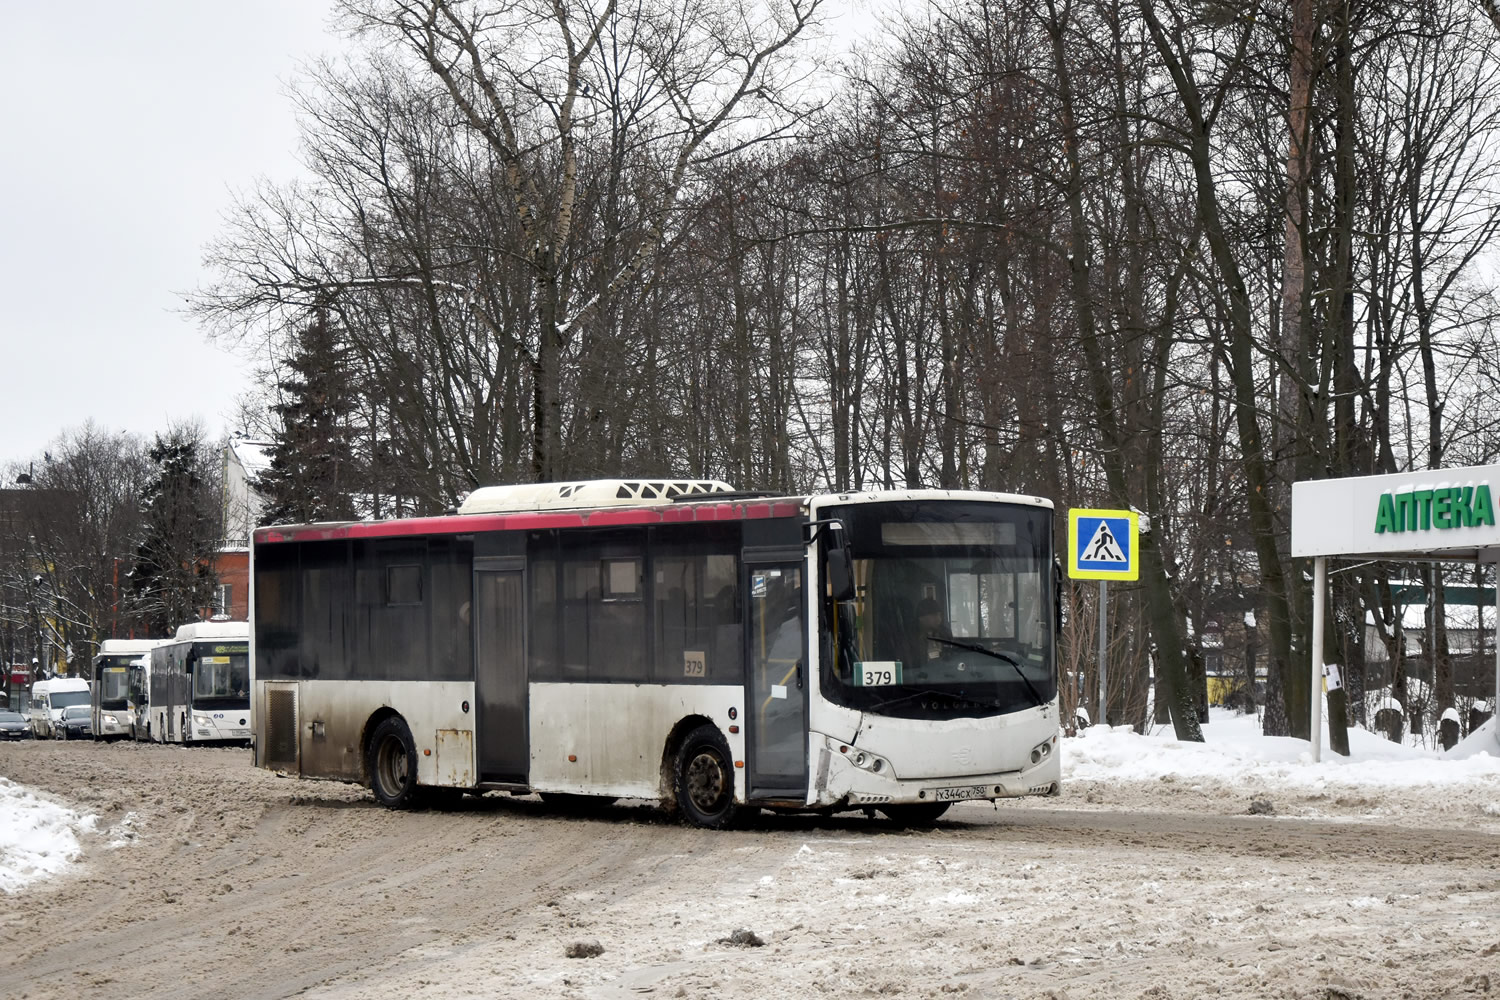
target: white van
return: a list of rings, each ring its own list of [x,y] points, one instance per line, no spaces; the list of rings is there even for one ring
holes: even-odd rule
[[[30,722],[35,735],[39,738],[56,738],[60,732],[58,728],[64,708],[76,705],[90,706],[90,683],[82,678],[66,677],[40,681],[32,685],[30,697]]]

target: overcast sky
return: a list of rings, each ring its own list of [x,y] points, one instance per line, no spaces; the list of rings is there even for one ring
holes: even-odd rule
[[[197,416],[213,434],[225,432],[249,376],[246,361],[208,343],[194,323],[181,314],[182,295],[205,280],[200,263],[204,246],[214,237],[235,190],[248,188],[259,175],[282,180],[297,175],[295,120],[284,89],[299,62],[342,46],[326,29],[330,0],[70,0],[66,3],[6,3],[0,36],[0,424],[0,463],[31,458],[62,431],[92,418],[103,427],[149,434],[175,420]]]
[[[296,122],[285,88],[302,62],[347,48],[327,27],[332,0],[68,0],[67,4],[11,1],[0,21],[0,440],[0,465],[37,457],[50,440],[91,418],[103,428],[149,435],[173,422],[197,417],[213,437],[232,431],[236,402],[248,387],[252,361],[210,343],[183,310],[183,296],[209,279],[201,264],[204,248],[218,233],[235,191],[248,190],[259,176],[283,182],[299,175]],[[846,44],[873,29],[874,11],[888,10],[900,0],[832,0],[824,7],[829,31]]]

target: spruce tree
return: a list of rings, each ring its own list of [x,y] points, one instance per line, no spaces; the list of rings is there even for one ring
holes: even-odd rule
[[[354,500],[359,471],[354,455],[354,383],[344,363],[338,338],[324,315],[320,310],[299,334],[297,348],[287,362],[289,373],[277,383],[281,401],[273,407],[281,423],[272,443],[269,467],[258,477],[256,487],[267,500],[261,523],[269,524],[345,520],[357,518]]]
[[[156,435],[148,454],[154,470],[143,494],[144,537],[137,550],[135,566],[131,574],[132,595],[138,612],[155,635],[170,635],[179,624],[199,620],[201,610],[212,606],[216,582],[212,560],[221,529],[211,456],[197,427],[171,429],[166,436]]]

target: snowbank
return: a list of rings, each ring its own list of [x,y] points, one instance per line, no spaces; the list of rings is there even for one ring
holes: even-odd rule
[[[1422,788],[1500,782],[1500,753],[1478,753],[1463,760],[1392,742],[1358,727],[1349,729],[1350,757],[1338,756],[1328,749],[1326,719],[1321,762],[1313,765],[1307,740],[1261,736],[1257,717],[1214,708],[1210,722],[1203,727],[1204,744],[1177,742],[1170,727],[1143,737],[1124,727],[1093,726],[1064,741],[1063,764],[1064,780],[1127,781],[1159,780],[1167,776],[1185,780],[1219,780],[1231,785],[1249,777],[1294,788],[1319,788],[1327,784],[1387,788]]]
[[[31,882],[60,872],[81,854],[78,834],[92,831],[97,821],[93,815],[81,815],[70,809],[40,798],[26,787],[0,776],[0,892],[12,893]]]

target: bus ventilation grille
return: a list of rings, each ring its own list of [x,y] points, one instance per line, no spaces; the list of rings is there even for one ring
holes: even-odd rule
[[[264,764],[267,768],[293,771],[297,770],[298,740],[298,719],[296,689],[272,689],[267,691],[266,753]]]

